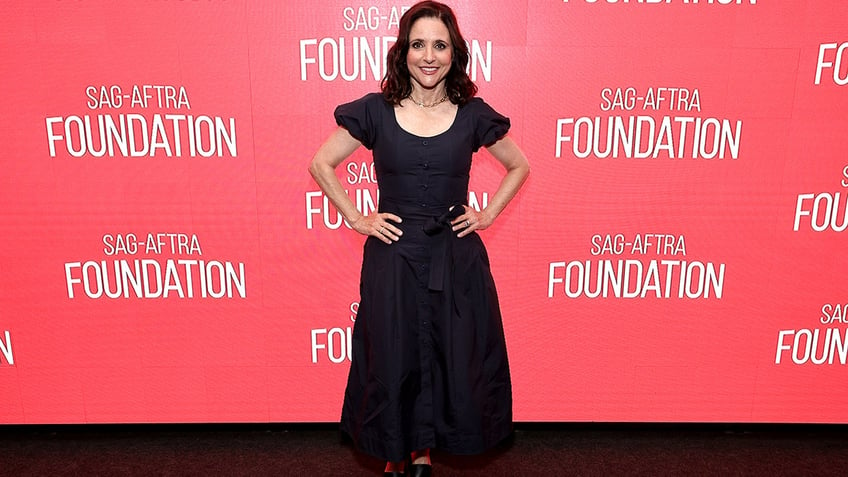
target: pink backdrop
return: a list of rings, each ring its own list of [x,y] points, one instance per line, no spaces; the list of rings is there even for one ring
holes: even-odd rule
[[[411,2],[7,2],[0,5],[3,97],[0,203],[0,423],[31,423],[336,421],[348,369],[349,333],[356,315],[362,237],[347,229],[305,170],[313,153],[334,127],[333,107],[377,89],[386,49],[394,40],[399,15]],[[486,101],[513,120],[512,136],[524,149],[534,170],[524,189],[492,228],[483,232],[500,292],[513,376],[516,421],[848,422],[848,411],[836,402],[845,394],[848,329],[844,242],[848,201],[848,88],[848,3],[843,1],[693,0],[484,1],[452,1],[472,52],[471,74]],[[338,169],[340,179],[363,210],[372,211],[377,197],[370,157],[362,148]],[[482,205],[497,187],[502,169],[484,150],[475,157],[470,201]]]

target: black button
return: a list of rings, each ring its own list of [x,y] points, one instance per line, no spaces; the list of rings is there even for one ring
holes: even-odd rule
[[[424,163],[423,165],[424,169],[428,169],[429,167],[429,163]]]
[[[429,141],[426,140],[422,141],[422,144],[426,146],[427,144],[428,146],[428,142]]]

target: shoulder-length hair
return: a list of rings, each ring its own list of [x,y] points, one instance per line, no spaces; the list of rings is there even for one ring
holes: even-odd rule
[[[423,1],[414,5],[401,17],[397,42],[390,48],[387,57],[387,71],[381,82],[381,89],[386,100],[397,106],[412,93],[412,85],[406,59],[410,45],[409,36],[412,25],[420,18],[436,18],[442,21],[448,29],[452,46],[452,64],[445,81],[447,95],[451,102],[460,106],[466,104],[477,93],[477,87],[471,80],[466,72],[469,59],[468,47],[460,32],[455,15],[448,5],[433,1]]]

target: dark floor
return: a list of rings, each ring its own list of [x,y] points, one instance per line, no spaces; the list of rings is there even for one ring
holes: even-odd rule
[[[573,424],[517,424],[513,439],[484,456],[459,457],[433,452],[433,476],[494,476],[551,475],[606,476],[629,475],[735,475],[768,476],[783,475],[848,476],[848,426],[832,426]],[[236,425],[0,426],[0,476],[79,476],[102,475],[152,476],[171,475],[316,476],[381,475],[383,463],[356,453],[333,426],[321,425]]]

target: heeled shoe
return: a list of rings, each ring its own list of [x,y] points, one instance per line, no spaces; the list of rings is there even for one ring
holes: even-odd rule
[[[411,464],[408,469],[410,477],[430,477],[432,472],[432,464]]]

